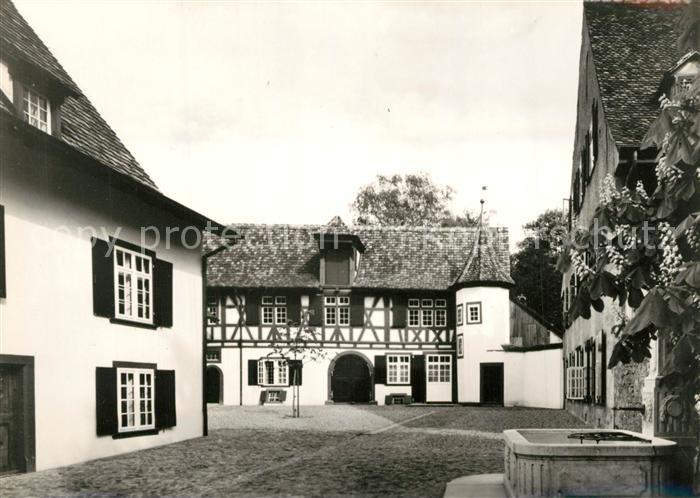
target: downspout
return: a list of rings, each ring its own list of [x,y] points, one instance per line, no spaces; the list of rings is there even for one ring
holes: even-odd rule
[[[207,328],[208,324],[207,317],[207,280],[208,258],[209,258],[230,247],[229,245],[224,245],[218,247],[211,251],[204,253],[201,257],[202,291],[202,336],[201,360],[202,362],[202,394],[203,436],[208,436],[208,419],[206,389],[206,358]]]

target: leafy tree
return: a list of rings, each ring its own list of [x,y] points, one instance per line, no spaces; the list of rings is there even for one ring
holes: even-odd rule
[[[289,367],[289,380],[292,387],[292,418],[300,418],[300,387],[303,364],[318,361],[326,357],[326,352],[319,344],[314,328],[309,325],[310,311],[301,311],[298,322],[289,321],[289,335],[280,337],[272,343],[272,351],[267,357],[283,358]]]
[[[567,230],[566,216],[562,210],[547,210],[535,220],[524,225],[526,236],[524,240],[518,243],[518,251],[511,256],[511,271],[515,284],[511,291],[511,297],[516,298],[524,297],[528,306],[538,312],[549,322],[560,329],[562,323],[561,288],[561,277],[556,268],[557,258],[566,238]]]
[[[622,312],[614,331],[618,336],[608,367],[612,368],[621,363],[640,362],[650,357],[650,342],[661,337],[671,346],[667,361],[660,371],[664,385],[673,390],[690,413],[700,387],[700,238],[700,76],[687,89],[678,89],[672,100],[662,96],[660,114],[648,132],[642,147],[654,146],[659,150],[655,170],[656,190],[648,194],[640,181],[634,189],[616,187],[613,177],[607,177],[601,193],[601,202],[595,211],[591,225],[574,233],[559,262],[559,269],[566,273],[575,272],[581,284],[571,311],[572,318],[591,318],[591,308],[598,312],[614,304],[634,310],[633,316]],[[697,32],[698,2],[693,2],[684,21],[680,43],[684,48],[699,48],[688,44],[688,30]],[[700,437],[699,433],[696,466],[700,466]],[[696,468],[696,491],[700,493],[700,477]]]
[[[374,183],[362,187],[352,205],[354,224],[390,226],[475,226],[478,220],[468,211],[459,216],[450,212],[449,205],[455,190],[448,186],[441,187],[434,183],[427,173],[393,176],[378,175]]]

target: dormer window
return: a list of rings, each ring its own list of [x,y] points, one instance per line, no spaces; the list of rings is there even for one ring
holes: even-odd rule
[[[32,89],[24,88],[23,105],[23,115],[26,122],[35,127],[47,133],[51,133],[50,124],[51,121],[49,101],[44,97],[36,92]]]

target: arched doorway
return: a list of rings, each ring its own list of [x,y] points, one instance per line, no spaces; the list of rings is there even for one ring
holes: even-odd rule
[[[371,362],[363,355],[359,353],[342,353],[333,360],[329,368],[330,386],[329,400],[338,403],[366,403],[374,400],[373,370]]]
[[[208,366],[206,370],[206,399],[207,403],[223,403],[223,375],[220,369],[215,366]]]

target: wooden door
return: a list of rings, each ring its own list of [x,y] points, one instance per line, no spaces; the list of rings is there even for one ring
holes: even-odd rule
[[[368,364],[361,356],[350,354],[339,358],[335,364],[332,374],[331,382],[332,398],[334,402],[366,403],[370,401],[372,380],[370,370]]]
[[[502,406],[504,399],[504,374],[503,363],[482,363],[480,371],[481,385],[481,404],[490,405],[497,405]]]
[[[0,366],[0,474],[5,473],[24,470],[24,457],[23,453],[24,441],[22,413],[23,407],[22,371],[20,367],[10,366]]]

